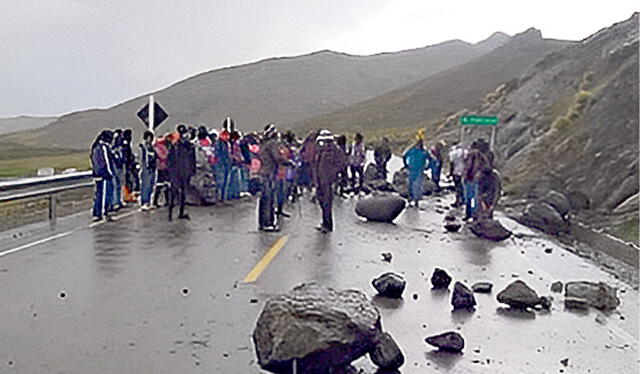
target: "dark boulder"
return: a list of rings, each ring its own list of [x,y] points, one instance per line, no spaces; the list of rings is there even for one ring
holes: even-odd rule
[[[517,220],[524,225],[537,229],[549,234],[556,235],[569,231],[569,221],[565,220],[556,210],[554,207],[546,203],[539,202],[539,203],[528,204],[523,213]]]
[[[591,201],[587,195],[580,191],[570,191],[567,197],[570,203],[570,206],[573,211],[578,211],[585,210],[589,209],[591,205]]]
[[[603,282],[596,283],[581,281],[579,282],[568,282],[565,286],[565,298],[581,299],[586,301],[589,305],[601,310],[612,310],[618,307],[620,301],[616,294],[616,289]]]
[[[370,182],[365,182],[368,189],[372,191],[387,192],[395,192],[395,189],[392,184],[386,181],[387,180],[377,179],[378,180],[368,181]]]
[[[369,163],[366,168],[363,175],[364,182],[368,182],[376,180],[384,180],[383,176],[380,172],[376,165],[373,163]]]
[[[380,276],[372,281],[372,285],[377,291],[380,296],[392,298],[401,298],[406,285],[405,279],[399,275],[394,273],[389,272]]]
[[[433,273],[431,278],[431,282],[434,289],[444,289],[448,288],[452,280],[452,279],[444,269],[436,268]]]
[[[462,225],[461,223],[457,222],[445,221],[444,228],[449,232],[457,232],[461,229]]]
[[[551,284],[551,291],[555,293],[561,293],[564,287],[562,282],[558,281],[557,281]]]
[[[504,240],[508,238],[512,235],[512,232],[505,228],[499,221],[492,219],[484,219],[482,220],[476,221],[469,225],[470,230],[477,236],[481,238],[493,241],[500,241]]]
[[[551,190],[542,198],[542,202],[546,203],[550,205],[565,219],[568,215],[571,207],[569,199],[563,194],[559,192]]]
[[[391,223],[406,207],[406,201],[400,197],[396,196],[381,196],[377,197],[372,197],[360,200],[357,202],[355,210],[357,215],[365,218],[370,221],[385,222]]]
[[[479,282],[472,285],[472,288],[473,292],[478,293],[491,293],[492,291],[493,284],[489,282]]]
[[[337,369],[345,367],[350,363],[374,349],[376,338],[381,332],[380,314],[363,292],[355,290],[336,290],[313,283],[295,287],[291,292],[270,298],[266,303],[259,317],[253,333],[253,338],[259,365],[265,370],[275,373],[291,373],[293,361],[296,360],[299,373],[310,373],[317,374],[333,372]]]
[[[514,308],[523,309],[532,308],[539,304],[540,304],[540,298],[535,290],[531,289],[526,283],[520,280],[517,280],[509,285],[497,295],[497,301],[508,305]]]
[[[475,307],[476,301],[472,291],[470,289],[460,282],[455,282],[451,302],[454,310],[461,309],[467,309]]]
[[[449,332],[429,337],[424,340],[429,344],[438,348],[443,351],[452,352],[460,352],[464,349],[465,343],[464,339],[459,333],[455,332]]]
[[[369,353],[371,361],[377,366],[382,369],[391,370],[397,369],[404,364],[405,358],[399,347],[390,334],[385,332],[379,335],[376,340],[375,345],[371,352]]]

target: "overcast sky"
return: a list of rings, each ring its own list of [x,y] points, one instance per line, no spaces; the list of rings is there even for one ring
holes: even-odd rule
[[[269,0],[0,0],[0,117],[23,115],[58,115],[87,108],[108,107],[136,96],[156,90],[201,72],[277,56],[290,56],[328,49],[355,54],[366,54],[420,47],[454,39],[478,42],[497,30],[513,35],[532,26],[542,30],[543,37],[578,40],[614,23],[629,18],[638,7],[637,0],[581,1],[567,0],[505,1],[415,0]]]

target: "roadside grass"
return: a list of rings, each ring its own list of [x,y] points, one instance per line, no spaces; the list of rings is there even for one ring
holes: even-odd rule
[[[76,151],[71,153],[61,154],[56,154],[56,152],[48,156],[44,155],[35,157],[31,154],[27,153],[23,153],[23,158],[18,154],[14,154],[13,158],[5,157],[4,148],[0,160],[0,178],[13,177],[19,177],[32,176],[36,174],[38,168],[47,167],[53,167],[57,173],[69,168],[75,168],[79,170],[84,170],[89,169],[90,165],[89,157],[87,152],[80,152]]]
[[[640,245],[640,219],[636,217],[616,226],[609,229],[608,233],[625,241],[635,243],[636,245]]]

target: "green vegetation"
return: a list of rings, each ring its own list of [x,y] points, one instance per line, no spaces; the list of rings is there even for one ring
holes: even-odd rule
[[[640,221],[638,217],[636,217],[625,222],[608,230],[607,229],[608,233],[625,241],[635,243],[636,245],[640,245]]]
[[[592,92],[584,90],[579,90],[574,96],[573,101],[567,112],[564,114],[559,116],[553,121],[551,126],[552,130],[560,130],[565,129],[569,126],[576,122],[582,115],[592,96]]]
[[[35,175],[38,168],[45,167],[53,167],[58,172],[68,168],[87,169],[90,167],[90,160],[87,152],[77,152],[59,155],[32,157],[15,157],[12,159],[0,158],[0,177],[22,177]]]

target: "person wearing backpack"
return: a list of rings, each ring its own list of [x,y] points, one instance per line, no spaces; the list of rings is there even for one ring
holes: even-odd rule
[[[97,222],[103,219],[110,220],[109,213],[109,209],[113,195],[113,183],[114,173],[113,162],[109,144],[111,143],[113,135],[111,131],[107,130],[103,130],[98,136],[91,147],[91,152],[90,156],[92,169],[92,173],[95,185],[95,191],[93,209],[92,211],[93,221]]]
[[[140,202],[141,206],[141,210],[146,211],[151,209],[150,204],[153,191],[156,179],[157,161],[157,156],[153,145],[154,133],[148,130],[143,135],[143,142],[139,144],[140,150],[140,161],[141,169],[140,173],[141,193]]]

